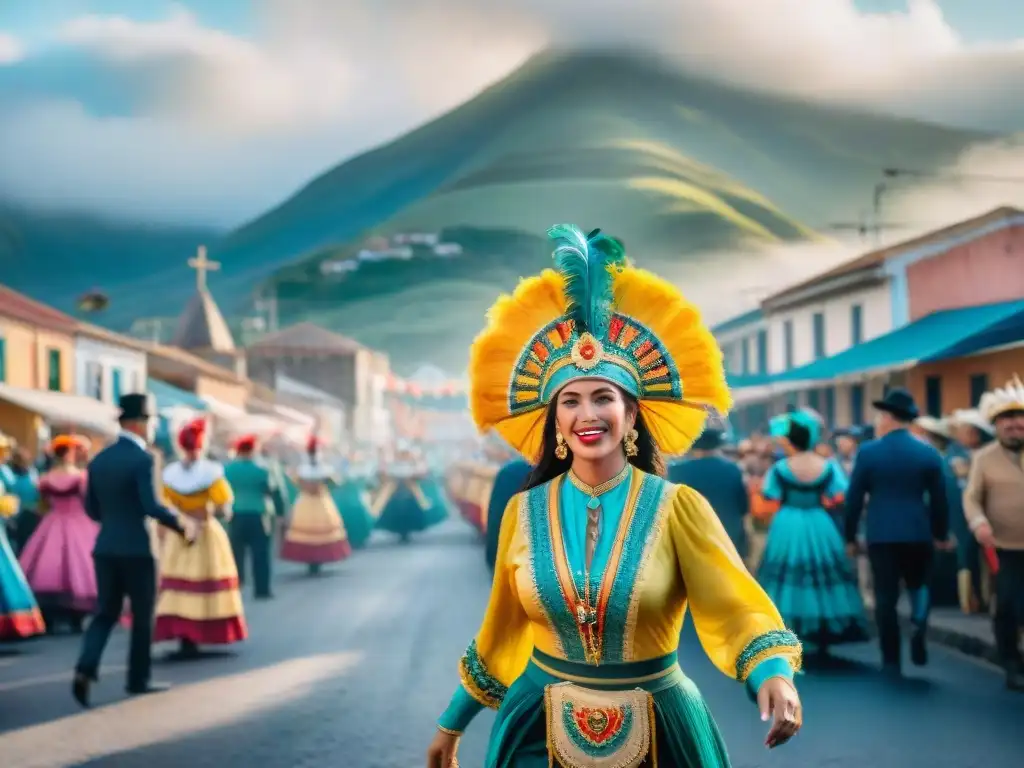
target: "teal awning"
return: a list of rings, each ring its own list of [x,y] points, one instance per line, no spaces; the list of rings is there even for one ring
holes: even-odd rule
[[[772,381],[772,376],[768,374],[727,374],[727,383],[730,389],[739,389],[765,385]]]
[[[1024,339],[1024,300],[938,311],[891,332],[855,346],[835,355],[772,377],[772,383],[791,381],[819,381],[875,371],[897,369],[923,362],[954,358]]]
[[[167,383],[149,377],[147,381],[147,391],[155,397],[158,410],[176,407],[184,407],[205,412],[208,408],[203,400],[193,393],[182,390]]]

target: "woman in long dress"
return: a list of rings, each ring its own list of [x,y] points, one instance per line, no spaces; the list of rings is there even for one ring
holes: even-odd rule
[[[703,428],[708,409],[725,412],[731,404],[718,347],[696,311],[669,283],[627,264],[621,243],[595,232],[588,236],[572,226],[554,227],[556,269],[521,282],[513,295],[500,298],[470,352],[470,409],[481,432],[493,427],[536,466],[525,492],[515,495],[503,517],[491,596],[479,632],[461,659],[458,685],[427,754],[429,768],[452,768],[461,734],[482,707],[497,708],[485,768],[634,768],[641,766],[720,768],[730,765],[722,738],[700,693],[678,665],[677,650],[685,612],[689,606],[703,647],[720,671],[745,684],[764,716],[775,715],[766,742],[772,748],[791,738],[801,726],[800,702],[791,678],[801,659],[800,644],[746,568],[707,501],[692,489],[666,482],[661,454],[683,455]]]
[[[320,457],[320,442],[316,436],[312,436],[307,443],[306,459],[298,468],[295,480],[299,492],[291,511],[280,555],[283,560],[307,564],[310,575],[319,574],[323,564],[342,561],[351,554],[352,549],[348,541],[345,526],[329,491],[337,482],[333,469]]]
[[[67,621],[75,631],[81,631],[83,619],[95,610],[98,592],[92,553],[99,530],[99,524],[87,516],[84,505],[87,477],[85,471],[77,467],[80,455],[88,452],[87,440],[78,436],[61,434],[51,442],[50,450],[56,464],[40,479],[39,491],[48,508],[20,555],[21,566],[42,610],[48,627],[52,630],[57,621]]]
[[[22,639],[42,634],[47,630],[40,610],[8,539],[7,527],[18,511],[18,498],[5,487],[0,478],[0,642]],[[0,433],[0,440],[5,438]]]
[[[868,640],[867,625],[856,572],[846,554],[843,539],[830,510],[843,501],[847,483],[845,475],[835,462],[815,454],[814,448],[820,437],[820,424],[813,415],[803,410],[777,417],[772,422],[770,431],[787,457],[774,464],[765,476],[761,492],[764,500],[776,508],[757,578],[781,613],[788,627],[805,643],[812,643],[821,657],[834,645]]]
[[[400,444],[393,459],[381,466],[378,492],[373,501],[373,511],[377,519],[376,525],[377,529],[397,534],[402,543],[408,542],[412,534],[423,531],[447,517],[444,509],[434,509],[438,504],[436,494],[432,494],[428,468],[417,456],[410,445]]]
[[[371,499],[368,490],[370,475],[369,468],[356,456],[344,468],[342,480],[331,490],[331,495],[342,519],[348,541],[353,549],[361,549],[368,543],[374,527],[375,521],[370,511]]]
[[[171,506],[203,524],[193,545],[182,537],[172,536],[164,537],[159,566],[159,588],[153,642],[178,640],[182,657],[196,657],[200,645],[229,645],[245,640],[247,633],[236,565],[228,536],[218,517],[230,519],[232,491],[224,476],[223,466],[204,457],[206,445],[206,421],[199,419],[186,424],[179,433],[177,443],[181,458],[163,468],[163,495]]]

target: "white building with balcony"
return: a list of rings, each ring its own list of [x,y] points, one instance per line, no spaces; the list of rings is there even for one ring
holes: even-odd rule
[[[146,392],[148,371],[146,347],[136,340],[87,324],[80,324],[75,335],[76,392],[115,407],[123,394]]]

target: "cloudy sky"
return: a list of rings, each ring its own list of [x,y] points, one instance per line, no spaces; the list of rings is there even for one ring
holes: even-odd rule
[[[1024,106],[1018,92],[1024,77],[1024,19],[1017,0],[510,0],[500,3],[460,0],[34,0],[0,5],[0,198],[161,221],[233,226],[275,204],[316,174],[348,156],[393,137],[459,103],[548,46],[637,45],[664,52],[692,70],[744,85],[1005,132],[1024,130]]]

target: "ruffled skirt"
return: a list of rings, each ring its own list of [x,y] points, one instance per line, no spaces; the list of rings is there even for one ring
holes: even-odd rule
[[[404,536],[425,530],[437,521],[439,513],[444,519],[444,511],[436,512],[432,508],[436,502],[430,496],[428,483],[419,483],[420,494],[414,493],[404,481],[399,481],[391,488],[388,480],[379,492],[386,495],[375,526],[379,529]]]
[[[286,561],[299,562],[313,565],[340,561],[348,557],[352,551],[342,519],[331,495],[325,491],[318,494],[300,493],[292,509],[290,523],[287,528],[281,550],[281,558]]]
[[[652,666],[670,665],[669,674],[652,682],[631,682],[627,684],[599,686],[606,690],[623,690],[641,687],[651,692],[653,699],[653,723],[656,763],[650,755],[642,765],[663,768],[729,768],[730,764],[725,745],[717,726],[697,687],[679,668],[674,655],[650,661],[594,667],[557,660],[535,651],[535,655],[549,670],[582,677],[640,678],[648,676]],[[485,768],[548,768],[549,762],[545,691],[547,685],[563,682],[563,678],[541,669],[532,659],[526,670],[508,690],[498,711],[490,738]]]
[[[787,626],[804,641],[820,646],[868,640],[867,624],[856,573],[846,555],[844,545],[835,522],[824,509],[802,509],[783,507],[773,519],[758,574],[759,581],[780,612]]]
[[[45,625],[34,596],[8,540],[4,519],[0,519],[0,640],[15,640],[39,635],[45,633]]]
[[[236,566],[229,539],[221,523],[212,518],[207,521],[195,543],[190,546],[182,536],[170,535],[165,537],[160,560],[158,597],[153,641],[185,640],[204,645],[222,645],[235,643],[245,639],[247,634]]]
[[[331,494],[342,520],[346,536],[351,547],[358,549],[364,547],[372,533],[374,522],[370,512],[368,494],[361,483],[353,482],[345,482],[333,490]]]
[[[79,614],[89,614],[95,610],[98,592],[92,551],[99,531],[99,525],[88,517],[83,510],[54,511],[44,516],[21,553],[20,562],[26,578],[38,601],[46,608],[51,607]]]

